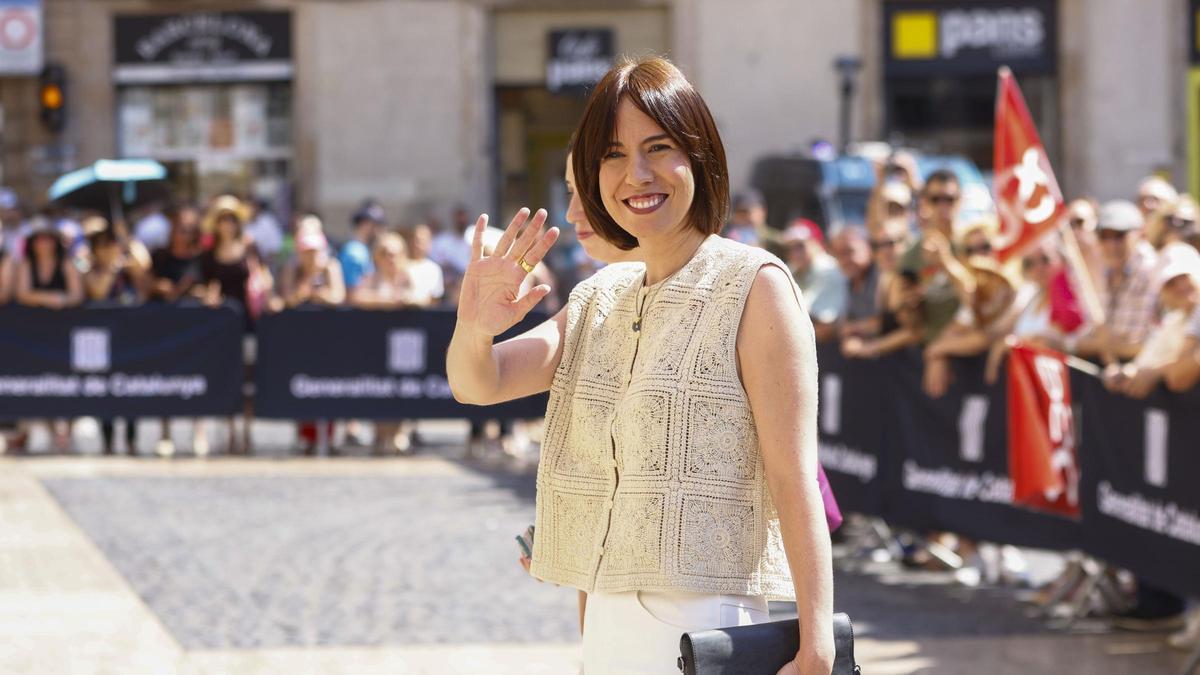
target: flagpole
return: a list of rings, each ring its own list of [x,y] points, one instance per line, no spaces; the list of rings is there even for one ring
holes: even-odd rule
[[[1092,275],[1085,261],[1073,229],[1065,222],[1061,222],[1058,229],[1064,246],[1065,257],[1075,273],[1084,304],[1095,326],[1102,326],[1106,321],[1106,315]]]

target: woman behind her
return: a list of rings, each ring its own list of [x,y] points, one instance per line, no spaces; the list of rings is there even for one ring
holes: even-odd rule
[[[16,267],[15,298],[17,303],[28,306],[52,309],[63,309],[80,305],[84,296],[83,285],[80,274],[69,258],[63,237],[47,219],[39,218],[34,223],[25,241],[25,254]],[[56,451],[65,452],[70,448],[70,425],[66,420],[56,420],[53,424],[53,442]],[[27,429],[22,429],[18,435],[27,436]]]
[[[567,307],[541,326],[496,346],[492,339],[513,325],[551,290],[542,284],[520,294],[521,283],[558,237],[557,228],[543,233],[546,212],[520,211],[490,257],[482,256],[480,238],[487,217],[480,217],[448,357],[448,375],[456,398],[466,403],[489,404],[551,390],[538,482],[537,528],[531,572],[538,578],[589,592],[583,645],[585,673],[671,671],[682,632],[767,621],[767,598],[797,599],[801,650],[781,673],[829,674],[834,656],[830,544],[817,482],[815,341],[787,267],[768,253],[718,237],[729,202],[725,154],[711,113],[691,85],[668,60],[652,58],[618,64],[595,86],[573,147],[573,169],[588,221],[599,235],[623,250],[640,249],[646,264],[612,264],[574,289]]]
[[[604,265],[625,262],[641,262],[641,255],[637,249],[626,251],[615,246],[597,234],[589,223],[576,189],[572,164],[572,155],[568,153],[565,170],[565,182],[569,198],[565,219],[574,226],[577,240],[588,257]],[[585,591],[578,590],[580,634],[584,629],[584,617],[587,595]],[[528,572],[532,563],[531,559],[522,555],[520,562]]]

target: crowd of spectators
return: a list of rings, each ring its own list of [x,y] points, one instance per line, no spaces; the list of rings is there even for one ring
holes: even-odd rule
[[[924,369],[923,389],[932,398],[944,396],[953,382],[956,358],[986,358],[986,378],[996,381],[1009,348],[1017,341],[1049,348],[1095,364],[1106,388],[1118,395],[1142,399],[1161,386],[1177,392],[1193,389],[1200,380],[1200,243],[1196,201],[1156,175],[1143,179],[1129,199],[1100,203],[1086,196],[1068,202],[1063,224],[1032,245],[1002,261],[1000,226],[995,216],[960,217],[963,191],[958,175],[945,169],[919,176],[912,158],[899,153],[877,165],[876,183],[868,199],[865,222],[825,232],[809,220],[799,219],[775,233],[746,216],[732,220],[726,234],[741,241],[774,248],[790,266],[814,324],[817,341],[835,346],[849,359],[873,359],[901,350],[920,350]],[[1182,626],[1184,601],[1140,582],[1129,607],[1114,617],[1114,623],[1129,628],[1161,629]],[[924,533],[914,551],[943,551],[941,559],[961,562],[977,550],[973,542],[941,533]],[[1188,627],[1171,638],[1179,646],[1200,644],[1200,612],[1195,612]],[[761,199],[753,193],[739,196],[735,203],[761,206]],[[766,214],[750,210],[761,224]]]
[[[946,169],[920,175],[914,158],[901,151],[876,164],[876,181],[867,201],[864,221],[829,231],[802,217],[780,230],[769,228],[764,199],[751,189],[734,195],[725,237],[776,251],[791,268],[820,342],[835,345],[847,359],[874,359],[905,349],[923,354],[925,393],[940,398],[952,384],[955,358],[987,357],[987,377],[995,379],[1013,340],[1041,345],[1097,363],[1111,392],[1143,398],[1160,386],[1183,392],[1200,382],[1200,240],[1196,201],[1156,175],[1142,180],[1131,197],[1102,204],[1084,195],[1068,203],[1065,217],[1070,236],[1053,234],[1004,262],[998,255],[1000,230],[996,216],[959,217],[964,193],[958,175]],[[350,219],[351,236],[340,247],[332,243],[319,216],[300,213],[286,224],[265,205],[224,194],[204,204],[176,203],[149,209],[129,225],[94,216],[75,222],[54,211],[26,214],[12,192],[0,187],[0,302],[57,309],[92,303],[182,302],[241,305],[247,320],[247,368],[253,367],[253,324],[262,313],[303,306],[351,306],[371,311],[452,306],[469,258],[473,214],[460,205],[445,222],[432,215],[407,227],[390,223],[382,204],[367,198]],[[584,232],[567,227],[559,248],[533,273],[535,283],[549,283],[556,291],[540,308],[553,313],[576,283],[604,264],[583,251]],[[411,422],[376,422],[373,451],[381,453],[409,452],[417,440]],[[317,420],[298,425],[307,453],[330,444],[331,421]],[[246,398],[241,437],[230,419],[228,452],[235,454],[250,450],[251,397]],[[525,437],[521,423],[502,419],[500,446]],[[69,443],[69,421],[49,420],[55,445],[65,450]],[[205,423],[194,423],[192,445],[198,455],[209,452]],[[106,454],[114,451],[116,420],[101,420]],[[470,447],[484,443],[484,425],[473,424]],[[173,452],[165,419],[158,453]],[[23,421],[13,439],[18,450],[33,421]],[[347,437],[358,440],[365,424],[348,421]],[[133,424],[126,423],[125,446],[134,453]],[[1168,597],[1165,612],[1180,611]]]
[[[791,266],[821,342],[836,342],[846,357],[868,359],[911,347],[924,350],[926,393],[937,398],[951,385],[953,359],[987,354],[993,378],[1013,337],[1099,362],[1108,388],[1141,398],[1161,384],[1176,391],[1192,388],[1200,378],[1200,262],[1196,201],[1155,176],[1138,184],[1134,202],[1118,200],[1101,205],[1086,196],[1070,202],[1066,212],[1075,245],[1054,234],[1005,264],[996,256],[998,225],[994,217],[959,218],[963,190],[957,175],[945,169],[920,176],[914,159],[901,151],[877,165],[877,180],[868,200],[864,222],[829,231],[802,217],[780,231],[768,228],[765,202],[752,190],[735,195],[725,237],[774,249]],[[393,309],[451,304],[467,262],[472,214],[459,206],[443,224],[436,216],[406,227],[390,224],[381,204],[368,198],[351,217],[351,236],[339,247],[332,244],[319,217],[300,213],[287,226],[263,204],[224,194],[203,205],[177,203],[138,214],[131,227],[94,216],[75,222],[51,211],[27,217],[11,191],[0,189],[0,301],[57,309],[87,303],[177,302],[234,303],[244,308],[248,329],[263,312],[308,305]],[[568,232],[561,251],[535,270],[539,283],[550,283],[558,294],[546,300],[547,312],[561,305],[573,281],[586,277],[600,264],[583,254]],[[1099,302],[1084,302],[1090,292]]]
[[[845,357],[869,359],[907,348],[923,349],[925,393],[939,398],[951,384],[954,358],[988,356],[990,378],[997,377],[1005,353],[1014,338],[1093,361],[1100,366],[1108,389],[1132,397],[1144,397],[1161,384],[1174,391],[1190,390],[1200,379],[1200,238],[1195,200],[1154,175],[1137,185],[1134,201],[1114,200],[1101,205],[1086,196],[1069,202],[1065,216],[1073,237],[1062,237],[1056,231],[1003,263],[998,256],[1000,228],[996,216],[959,217],[962,189],[958,175],[946,169],[919,176],[911,158],[899,153],[877,165],[877,180],[868,200],[865,222],[824,233],[812,220],[798,219],[779,232],[766,229],[761,197],[749,191],[734,199],[743,210],[732,219],[725,236],[772,248],[790,265],[814,323],[818,342],[837,343]]]
[[[441,261],[430,259],[436,239],[429,224],[390,225],[380,203],[366,199],[352,217],[353,236],[340,247],[332,243],[319,216],[299,213],[286,228],[265,206],[223,194],[202,205],[186,203],[155,205],[133,219],[133,227],[94,215],[76,221],[52,209],[30,215],[10,190],[0,188],[0,302],[55,309],[89,305],[133,305],[148,302],[238,306],[246,319],[246,369],[252,368],[254,352],[253,325],[263,313],[301,306],[349,306],[373,310],[437,307],[448,301],[447,284],[463,274],[470,248],[462,233],[446,228],[439,234]],[[68,451],[71,431],[69,420],[22,420],[5,438],[9,451],[22,452],[33,424],[48,423],[55,450]],[[411,448],[413,431],[397,421],[378,425],[373,448],[378,452],[402,452]],[[228,453],[239,454],[249,451],[253,399],[247,395],[239,434],[235,419],[228,420]],[[308,452],[330,439],[330,423],[302,423],[298,432]],[[206,422],[198,419],[192,426],[192,450],[200,456],[210,452]],[[105,455],[115,452],[114,420],[100,420]],[[162,420],[163,435],[155,450],[163,455],[174,452],[167,420]],[[125,422],[124,444],[130,454],[136,453],[133,420]],[[364,441],[363,424],[351,420],[346,429],[351,441]],[[455,226],[465,227],[456,213]]]

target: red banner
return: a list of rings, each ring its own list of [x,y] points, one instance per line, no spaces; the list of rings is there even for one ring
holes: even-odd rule
[[[1079,469],[1071,401],[1070,381],[1064,356],[1056,352],[1018,343],[1012,347],[1009,360],[1008,414],[1010,475],[1013,482],[1013,504],[1072,517],[1079,517]]]
[[[1063,197],[1036,129],[1015,79],[1007,68],[1001,68],[999,75],[994,137],[994,190],[1000,223],[1000,230],[995,247],[1001,262],[1019,255],[1057,225],[1065,210]]]

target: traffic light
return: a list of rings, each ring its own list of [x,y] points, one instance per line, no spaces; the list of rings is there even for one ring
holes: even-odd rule
[[[39,90],[40,118],[46,129],[52,133],[60,133],[66,125],[66,72],[62,66],[54,64],[47,64],[41,73]]]

